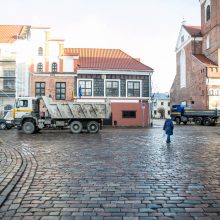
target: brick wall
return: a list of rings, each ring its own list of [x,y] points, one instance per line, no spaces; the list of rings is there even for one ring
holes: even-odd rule
[[[219,59],[218,48],[220,48],[220,2],[219,0],[212,0],[211,3],[211,18],[210,20],[206,22],[205,19],[205,9],[204,5],[205,3],[201,5],[201,16],[202,32],[204,40],[203,41],[203,51],[204,55],[214,62],[219,65]],[[206,41],[208,35],[210,38],[210,45],[211,45],[209,49],[206,48]]]
[[[31,89],[31,96],[35,96],[35,82],[45,82],[45,95],[49,96],[50,94],[53,100],[54,98],[55,100],[55,94],[56,82],[65,82],[66,84],[66,100],[70,101],[71,100],[73,99],[74,81],[74,77],[72,76],[65,76],[67,75],[62,76],[58,76],[55,74],[45,74],[45,76],[40,76],[36,74],[32,74],[30,75]]]
[[[207,95],[206,80],[206,70],[204,65],[196,58],[192,55],[192,51],[194,48],[194,42],[192,42],[185,46],[186,64],[186,87],[184,88],[180,88],[180,53],[182,52],[177,53],[177,73],[170,92],[171,105],[175,104],[179,104],[184,101],[187,102],[187,105],[199,109],[203,109],[207,107],[207,100],[206,93]]]

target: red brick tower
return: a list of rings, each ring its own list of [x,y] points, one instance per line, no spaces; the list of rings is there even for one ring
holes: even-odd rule
[[[220,0],[200,0],[201,6],[201,29],[203,37],[203,54],[219,66],[220,64]]]

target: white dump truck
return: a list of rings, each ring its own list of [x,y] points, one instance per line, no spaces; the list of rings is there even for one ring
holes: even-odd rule
[[[27,134],[31,134],[39,131],[42,129],[59,128],[61,129],[66,128],[70,128],[72,133],[79,133],[86,129],[90,133],[97,133],[100,129],[102,125],[102,120],[110,118],[111,110],[110,101],[98,102],[83,102],[79,101],[69,102],[65,101],[63,102],[57,101],[53,101],[51,98],[44,96],[40,97],[19,97],[16,101],[14,112],[14,123],[17,128]]]

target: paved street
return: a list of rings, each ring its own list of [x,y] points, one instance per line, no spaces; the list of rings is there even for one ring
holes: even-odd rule
[[[167,146],[162,135],[161,123],[155,121],[153,129],[118,129],[106,128],[98,134],[93,135],[85,133],[74,135],[66,131],[44,131],[40,134],[26,135],[14,129],[7,131],[0,131],[0,219],[40,219],[45,220],[49,219],[102,220],[166,220],[170,219],[181,220],[220,220],[220,127],[186,126],[175,126],[174,134],[171,145]]]

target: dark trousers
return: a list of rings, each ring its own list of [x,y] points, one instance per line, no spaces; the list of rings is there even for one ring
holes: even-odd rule
[[[170,134],[167,134],[167,138],[166,143],[170,143],[171,142],[170,138]]]

